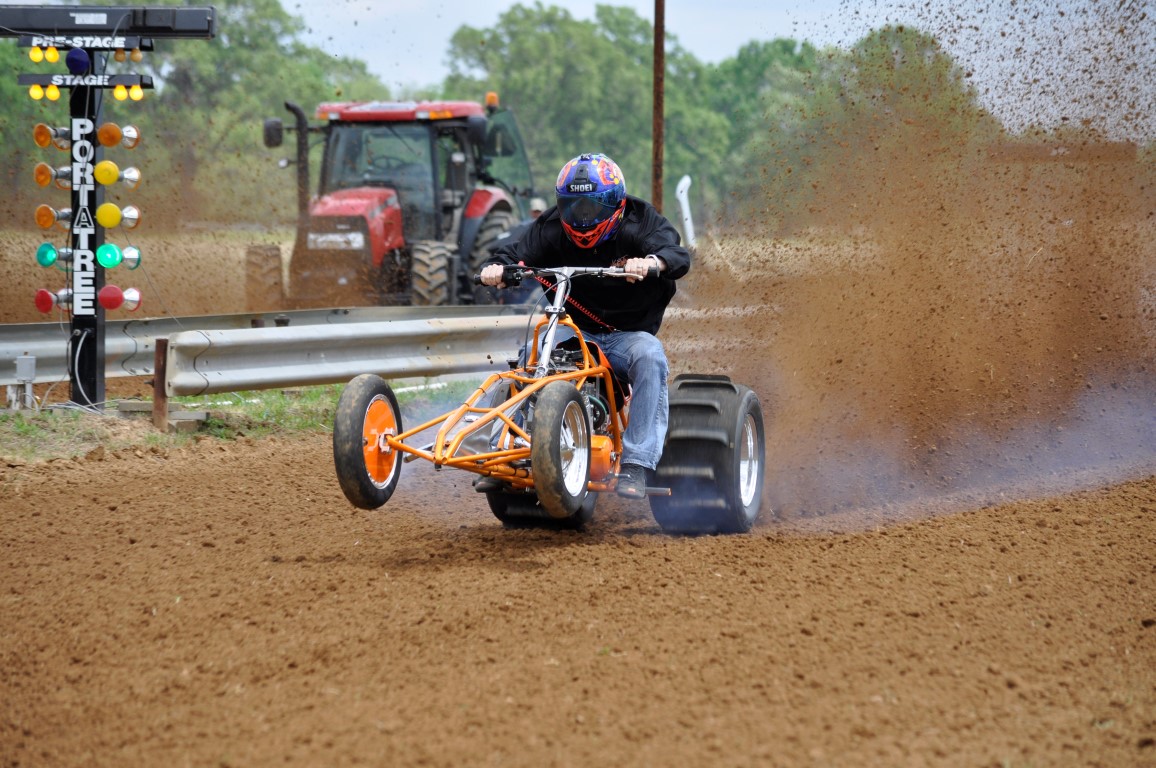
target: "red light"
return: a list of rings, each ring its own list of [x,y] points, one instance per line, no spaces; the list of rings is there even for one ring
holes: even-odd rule
[[[40,289],[36,292],[35,299],[35,305],[38,311],[42,313],[47,313],[52,311],[56,304],[56,296],[53,292],[46,289]]]
[[[35,304],[39,311],[46,313],[57,307],[67,311],[71,311],[73,298],[73,294],[72,289],[66,287],[59,290],[54,293],[46,289],[41,289],[37,291],[35,298]]]
[[[109,310],[123,309],[127,311],[134,311],[140,307],[141,299],[139,290],[135,288],[121,289],[116,285],[105,285],[98,294],[98,301],[104,309]]]
[[[119,308],[124,302],[124,293],[120,288],[114,285],[107,285],[98,292],[98,302],[107,310],[114,310]]]

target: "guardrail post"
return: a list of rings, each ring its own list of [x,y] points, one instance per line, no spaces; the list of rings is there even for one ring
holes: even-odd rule
[[[168,431],[168,398],[166,388],[168,338],[157,338],[154,353],[153,403],[152,416],[154,426],[160,431]]]

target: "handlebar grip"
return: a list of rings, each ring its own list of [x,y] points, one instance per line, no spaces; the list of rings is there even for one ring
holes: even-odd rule
[[[506,287],[516,287],[520,285],[525,274],[523,268],[519,266],[504,266],[502,280]],[[483,285],[480,273],[472,275],[473,285]]]
[[[525,274],[524,269],[520,266],[505,266],[503,269],[503,276],[502,281],[508,287],[519,287]]]

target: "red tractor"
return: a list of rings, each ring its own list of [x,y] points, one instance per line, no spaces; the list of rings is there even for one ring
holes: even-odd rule
[[[302,109],[288,101],[285,108],[295,116],[295,125],[285,126],[279,118],[264,121],[264,143],[269,148],[281,146],[286,129],[297,133],[298,224],[283,297],[291,307],[354,305],[419,305],[434,306],[493,302],[492,289],[473,286],[472,277],[496,240],[520,221],[532,191],[532,179],[524,147],[512,113],[498,107],[496,94],[487,94],[486,105],[462,101],[412,102],[324,103],[315,111],[321,125],[310,125]],[[269,285],[281,284],[280,249],[256,248],[247,253],[248,281]],[[317,195],[310,197],[309,166],[310,134],[321,134],[323,150]]]

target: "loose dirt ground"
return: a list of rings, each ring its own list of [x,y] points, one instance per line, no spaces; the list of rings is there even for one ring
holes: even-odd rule
[[[603,499],[596,525],[584,534],[502,530],[464,479],[409,465],[397,496],[384,510],[368,513],[351,508],[336,489],[326,440],[313,438],[224,444],[209,440],[169,454],[144,452],[0,469],[2,628],[0,639],[0,757],[11,766],[117,765],[746,765],[1139,766],[1156,764],[1156,476],[1101,490],[1028,500],[854,532],[843,532],[841,517],[766,522],[744,537],[671,538],[659,532],[643,503]],[[930,501],[912,510],[925,515],[939,511]]]
[[[181,450],[125,450],[45,463],[0,462],[0,763],[11,766],[511,765],[1156,766],[1156,418],[1148,347],[1105,342],[1098,307],[1065,324],[1062,343],[1000,328],[1002,342],[943,326],[932,339],[920,317],[943,296],[908,270],[909,301],[897,300],[891,261],[851,260],[838,248],[796,248],[765,242],[703,252],[697,279],[688,282],[664,331],[675,368],[727,372],[757,388],[770,413],[766,516],[749,536],[681,538],[661,534],[644,503],[602,498],[592,529],[578,533],[503,530],[464,477],[407,464],[398,494],[379,512],[355,511],[339,492],[325,435],[225,443],[205,438]],[[1148,314],[1129,292],[1108,336],[1146,341]],[[1151,246],[1132,242],[1117,274],[1150,265]],[[772,275],[733,274],[753,246]],[[954,316],[972,326],[971,305],[956,303]],[[917,369],[892,354],[937,361]],[[973,362],[990,351],[996,371]]]
[[[1148,160],[1010,162],[872,138],[866,155],[806,198],[823,227],[772,240],[761,218],[748,237],[708,235],[662,331],[674,370],[729,374],[758,391],[768,415],[765,515],[749,536],[688,538],[663,535],[642,503],[603,497],[590,530],[575,533],[503,530],[464,477],[407,464],[396,496],[378,512],[356,511],[341,497],[325,435],[222,443],[208,437],[181,449],[128,449],[36,464],[0,457],[0,766],[992,766],[1156,766],[1156,200]],[[146,266],[133,276],[149,316],[245,311],[242,248],[234,237],[208,243],[181,230],[141,242]],[[6,232],[0,239],[0,323],[37,321],[31,294],[63,280],[31,265],[38,237]],[[1104,74],[1097,58],[1095,90],[1135,120],[1150,113]],[[1152,42],[1140,39],[1140,51],[1120,49],[1117,64],[1146,56]],[[141,385],[110,381],[109,395]]]

